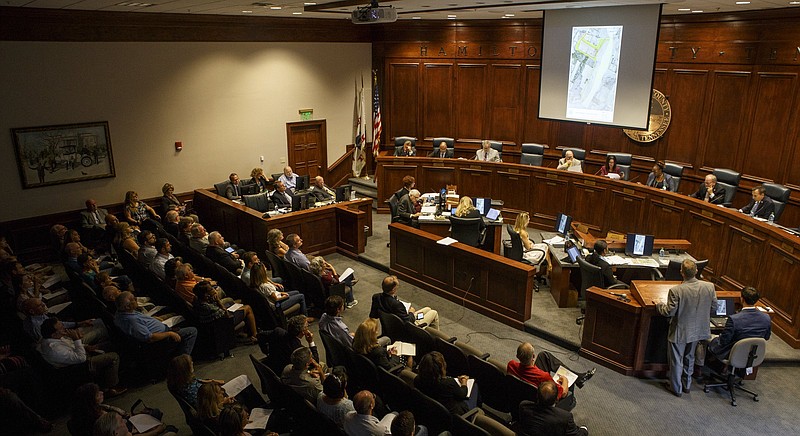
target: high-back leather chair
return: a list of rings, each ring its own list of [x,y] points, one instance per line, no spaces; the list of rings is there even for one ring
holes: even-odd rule
[[[453,149],[454,147],[454,138],[444,137],[434,137],[433,140],[433,148],[438,150],[439,144],[444,141],[448,149]]]
[[[570,147],[568,148],[564,148],[562,151],[562,157],[564,157],[566,153],[566,151],[571,150],[573,153],[574,158],[579,160],[584,161],[586,157],[586,153],[585,149],[579,148],[574,148]]]
[[[741,175],[740,173],[730,169],[715,169],[713,173],[717,178],[717,182],[725,191],[725,195],[723,205],[730,206],[741,179]]]
[[[498,151],[498,154],[501,161],[502,159],[502,154],[503,146],[502,142],[499,141],[489,140],[490,147]]]
[[[608,156],[612,156],[615,158],[616,164],[623,172],[622,180],[629,180],[630,176],[630,170],[632,163],[632,155],[628,153],[608,153]]]
[[[732,406],[736,406],[735,390],[739,389],[752,395],[754,401],[758,401],[758,394],[745,388],[742,383],[741,372],[747,368],[751,368],[759,366],[764,360],[766,351],[766,340],[762,338],[745,338],[738,341],[734,344],[727,358],[721,362],[727,366],[728,372],[726,378],[725,383],[715,384],[705,384],[703,391],[708,394],[710,387],[725,387],[729,392]]]
[[[483,218],[467,218],[450,216],[451,230],[451,237],[462,243],[475,247],[481,244],[481,235],[480,226]]]
[[[579,265],[581,276],[581,284],[579,292],[579,299],[585,300],[586,290],[592,286],[603,287],[603,277],[601,268],[590,263],[581,257],[577,257],[577,261]]]
[[[506,224],[506,229],[510,237],[510,246],[504,246],[504,256],[511,259],[516,261],[529,263],[523,259],[523,252],[524,248],[519,233],[515,231],[514,227],[510,224]]]
[[[680,183],[684,169],[683,165],[674,164],[676,163],[666,162],[663,171],[665,174],[669,174],[672,178],[674,190],[673,192],[678,192]]]
[[[530,143],[523,143],[521,149],[521,153],[520,163],[535,166],[542,166],[543,162],[544,146],[540,144]]]
[[[399,137],[395,137],[395,147],[401,147],[401,149],[405,142],[406,141],[411,141],[411,143],[412,147],[416,147],[416,143],[417,139],[416,137],[404,136],[397,136]]]
[[[229,179],[224,181],[219,183],[215,183],[214,185],[216,192],[216,194],[221,196],[225,196],[225,192],[227,187],[230,183]]]
[[[775,222],[779,219],[785,207],[789,200],[791,192],[790,189],[782,185],[773,183],[764,183],[763,185],[765,189],[765,195],[771,198],[774,203]]]

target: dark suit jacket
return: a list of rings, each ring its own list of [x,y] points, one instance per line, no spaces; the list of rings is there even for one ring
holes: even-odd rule
[[[223,248],[216,246],[209,245],[206,249],[206,256],[213,261],[221,266],[222,266],[232,273],[237,274],[242,267],[241,263]]]
[[[278,207],[291,207],[291,200],[287,200],[284,195],[275,190],[271,196],[273,203]],[[284,192],[291,198],[288,190]]]
[[[305,345],[296,337],[291,337],[285,329],[278,327],[273,330],[267,332],[263,332],[258,335],[259,344],[263,351],[267,344],[267,365],[277,373],[281,373],[286,365],[290,363],[290,357],[293,351],[298,348]],[[310,348],[313,357],[315,361],[320,362],[318,351],[316,346]]]
[[[759,205],[755,210],[754,216],[757,217],[766,219],[775,211],[775,207],[774,202],[770,197],[765,196],[761,201]],[[751,197],[751,200],[746,206],[741,209],[742,213],[750,215],[752,210],[755,205],[755,201]]]
[[[225,192],[225,196],[229,199],[231,199],[240,198],[242,194],[242,186],[244,186],[240,183],[237,187],[236,186],[238,193],[234,191],[234,186],[232,183],[228,183],[226,187]]]
[[[411,202],[410,198],[407,194],[399,199],[398,206],[398,214],[400,218],[400,221],[411,226],[412,216],[415,212],[415,205]]]
[[[726,358],[734,344],[741,339],[758,337],[763,338],[768,340],[771,335],[771,321],[769,315],[756,309],[745,309],[731,316],[727,320],[723,333],[718,337],[712,340],[707,349],[721,360]]]
[[[714,194],[713,198],[709,198],[709,203],[714,204],[723,204],[724,202],[725,190],[719,184],[715,184],[713,192]],[[706,187],[704,183],[701,183],[700,187],[696,193],[691,196],[700,200],[704,200],[706,193]]]
[[[396,315],[406,322],[414,322],[414,316],[408,312],[402,302],[388,294],[381,292],[382,293],[377,293],[372,296],[372,304],[369,316],[371,318],[379,318],[381,312],[384,312]]]
[[[400,147],[395,150],[395,152],[394,156],[416,156],[416,151],[415,147],[410,148],[412,149],[408,152],[402,147]]]
[[[441,157],[440,155],[440,151],[437,147],[427,156],[430,157]],[[454,152],[448,148],[445,153],[444,159],[445,158],[453,158],[454,156]]]
[[[555,407],[541,407],[531,401],[526,400],[520,403],[519,407],[520,411],[520,429],[526,435],[559,436],[584,436],[588,435],[588,430],[578,427],[575,423],[571,412]]]
[[[602,257],[595,253],[593,253],[586,257],[586,261],[592,264],[601,268],[603,276],[603,287],[606,288],[613,285],[623,283],[614,277],[612,268],[609,263],[605,261]]]
[[[414,379],[414,387],[426,395],[439,402],[451,413],[461,415],[468,411],[467,400],[469,398],[467,394],[468,390],[466,386],[461,386],[456,380],[451,377],[444,377],[434,382],[429,383],[425,383],[422,377],[418,377]]]

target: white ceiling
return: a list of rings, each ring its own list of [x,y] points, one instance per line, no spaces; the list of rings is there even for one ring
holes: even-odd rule
[[[128,12],[202,14],[283,17],[349,19],[351,11],[360,5],[366,5],[370,0],[342,0],[338,1],[320,0],[316,3],[288,0],[64,0],[0,0],[0,6]],[[521,19],[542,17],[541,9],[576,7],[607,6],[629,4],[662,3],[658,0],[515,0],[381,0],[380,6],[393,5],[397,10],[399,19],[487,19],[508,18]],[[780,0],[751,0],[749,4],[737,5],[737,0],[676,0],[664,2],[663,15],[707,13],[794,7],[800,7],[800,1]]]

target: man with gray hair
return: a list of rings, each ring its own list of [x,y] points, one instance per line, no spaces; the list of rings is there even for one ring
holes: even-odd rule
[[[695,350],[698,342],[707,340],[711,337],[710,330],[710,319],[712,312],[716,310],[717,301],[714,284],[696,279],[697,267],[693,260],[685,259],[681,266],[682,283],[670,289],[668,293],[667,301],[653,301],[659,313],[664,316],[671,317],[668,334],[668,340],[670,348],[668,353],[669,369],[668,375],[669,381],[665,386],[668,391],[679,397],[684,393],[690,392],[692,377],[695,361]]]
[[[284,259],[296,265],[302,269],[309,271],[310,262],[308,258],[300,249],[303,243],[303,241],[299,235],[293,233],[284,238],[289,249],[284,256]]]
[[[325,185],[324,178],[321,176],[315,176],[311,189],[311,193],[316,197],[317,201],[327,201],[333,199],[335,196],[335,192]]]
[[[413,225],[412,221],[420,215],[416,208],[417,202],[421,195],[417,189],[411,189],[408,194],[404,195],[399,199],[398,208],[399,222],[409,225]]]
[[[126,291],[119,294],[115,301],[117,308],[114,321],[115,325],[125,334],[140,342],[150,343],[166,340],[180,343],[176,351],[177,355],[184,354],[191,354],[197,337],[197,329],[193,327],[180,328],[173,331],[161,321],[137,311],[138,307],[138,302],[135,296],[130,292]]]
[[[713,204],[724,204],[725,190],[717,184],[717,177],[712,174],[707,174],[703,183],[699,188],[697,192],[691,195],[691,197]]]
[[[307,347],[299,347],[292,352],[290,359],[291,363],[286,366],[283,371],[281,377],[282,382],[290,387],[304,398],[316,404],[317,398],[323,389],[322,383],[327,376],[323,371],[322,367],[314,360],[311,349]]]
[[[237,276],[241,275],[243,264],[238,255],[232,248],[225,249],[225,239],[219,232],[215,231],[208,234],[208,245],[205,253],[207,257]]]

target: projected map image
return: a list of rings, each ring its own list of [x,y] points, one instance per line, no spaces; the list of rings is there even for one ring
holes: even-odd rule
[[[566,117],[584,120],[608,122],[613,121],[618,76],[619,60],[623,26],[594,26],[592,27],[572,27],[572,36]]]

